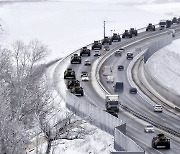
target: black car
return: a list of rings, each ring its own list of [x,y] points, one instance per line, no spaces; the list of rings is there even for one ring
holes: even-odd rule
[[[127,58],[128,60],[132,60],[133,58],[133,53],[127,53]]]
[[[122,54],[123,53],[119,50],[115,51],[114,55],[115,53],[115,56],[121,56]]]
[[[137,93],[137,89],[133,87],[134,88],[130,88],[130,93],[132,94],[136,94]]]
[[[110,49],[110,47],[106,45],[106,47],[105,45],[103,49],[105,50],[103,51],[109,51]]]
[[[124,66],[122,65],[118,65],[118,70],[120,71],[124,70]]]

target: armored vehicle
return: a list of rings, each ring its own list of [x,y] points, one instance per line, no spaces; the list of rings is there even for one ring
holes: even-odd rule
[[[151,23],[150,22],[146,28],[146,31],[155,31],[155,25],[151,25],[153,24]]]
[[[81,64],[81,56],[77,55],[79,54],[74,54],[71,58],[71,64]]]
[[[72,89],[74,87],[80,87],[80,83],[79,80],[68,80],[67,84],[67,88],[70,89]]]
[[[120,42],[121,40],[121,38],[119,34],[115,33],[114,32],[112,38],[111,36],[111,41],[114,42]]]
[[[175,16],[172,20],[172,24],[178,24],[178,20]]]
[[[166,28],[170,28],[172,24],[172,21],[170,20],[166,20]]]
[[[92,46],[92,50],[101,50],[102,48],[102,43],[101,45],[100,41],[94,41],[93,45]]]
[[[122,38],[127,38],[125,37],[132,38],[132,32],[131,34],[128,30],[124,30],[126,31],[122,34]]]
[[[112,43],[111,39],[108,37],[104,37],[104,39],[102,41],[102,45],[111,45]]]
[[[70,92],[77,96],[84,96],[84,92],[82,87],[72,87],[74,88],[70,89]]]
[[[75,73],[76,72],[71,69],[72,68],[67,68],[64,73],[64,79],[76,79]]]
[[[137,36],[138,34],[137,30],[133,28],[130,28],[129,33],[133,35]]]
[[[90,48],[89,50],[86,46],[82,48],[80,52],[80,56],[90,56],[91,55]]]
[[[119,95],[106,95],[106,100],[105,101],[107,102],[105,102],[107,113],[109,110],[109,112],[113,111],[117,113],[118,111],[119,113],[119,106],[120,104],[119,99]]]
[[[155,137],[153,137],[152,142],[152,147],[156,149],[159,148],[163,148],[170,149],[170,138],[169,140],[166,136],[165,138],[165,135],[161,133],[162,134],[159,134]]]

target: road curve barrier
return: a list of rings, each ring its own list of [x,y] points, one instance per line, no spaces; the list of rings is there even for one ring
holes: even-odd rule
[[[172,41],[172,37],[171,35],[167,35],[161,39],[154,42],[151,45],[147,51],[144,55],[144,71],[144,75],[149,84],[162,96],[166,99],[171,102],[175,105],[175,109],[180,107],[180,95],[159,82],[150,72],[146,66],[146,64],[149,58],[157,51],[167,45],[171,43]]]

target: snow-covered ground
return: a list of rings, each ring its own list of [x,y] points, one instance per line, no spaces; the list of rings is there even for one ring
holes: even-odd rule
[[[171,44],[159,50],[159,51],[152,55],[152,57],[148,60],[147,67],[151,74],[163,85],[170,89],[176,93],[180,94],[180,54],[180,39],[173,41]]]
[[[140,0],[72,0],[36,2],[28,2],[24,0],[24,2],[8,3],[0,3],[0,43],[7,45],[19,39],[24,41],[28,41],[32,39],[36,38],[48,45],[52,52],[47,61],[66,56],[70,53],[98,39],[102,39],[103,35],[103,21],[106,21],[106,35],[110,36],[112,32],[121,33],[126,29],[132,27],[139,28],[144,27],[149,23],[157,23],[162,19],[171,19],[175,16],[180,16],[180,3],[176,0],[163,0],[149,0],[151,1]],[[107,141],[112,141],[112,137],[99,130],[97,130],[94,135],[88,136],[86,140],[73,143],[74,142],[65,142],[59,146],[58,145],[56,150],[65,153],[83,153],[91,152],[92,153],[109,153],[113,146]],[[166,57],[166,61],[169,61],[171,71],[175,72],[174,68],[180,71],[180,65],[177,59],[179,55],[174,48],[175,56],[168,51],[163,53],[161,56]],[[152,70],[157,72],[156,66],[152,66]],[[165,76],[156,75],[161,80]],[[157,65],[161,61],[155,61]],[[165,70],[161,63],[162,70]],[[158,74],[162,74],[159,70]],[[81,144],[83,148],[79,148]],[[172,2],[167,4],[166,2]]]

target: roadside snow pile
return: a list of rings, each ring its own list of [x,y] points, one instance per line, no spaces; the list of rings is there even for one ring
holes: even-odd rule
[[[180,39],[173,41],[171,44],[159,50],[159,51],[152,55],[152,56],[148,61],[146,65],[151,74],[163,85],[168,88],[177,93],[180,94],[180,54]]]

